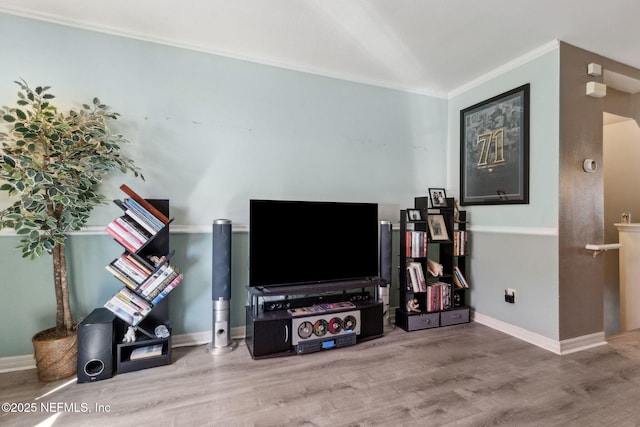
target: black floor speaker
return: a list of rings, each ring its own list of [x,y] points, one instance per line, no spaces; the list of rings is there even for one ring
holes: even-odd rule
[[[379,274],[383,281],[383,285],[390,285],[392,278],[392,229],[390,221],[380,221],[379,226],[379,266],[380,270]]]
[[[382,283],[378,288],[378,299],[383,305],[383,321],[385,325],[391,326],[390,311],[390,291],[392,280],[392,227],[390,221],[380,221],[379,226],[379,275],[382,279]]]
[[[77,383],[83,383],[112,378],[114,371],[116,326],[117,324],[114,314],[109,310],[105,308],[97,308],[92,312],[82,321],[78,327],[77,377]]]

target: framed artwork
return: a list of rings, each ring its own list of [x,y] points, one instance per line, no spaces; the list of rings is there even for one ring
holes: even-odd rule
[[[422,215],[420,210],[418,209],[408,209],[407,212],[407,219],[410,221],[422,221]]]
[[[460,205],[468,205],[529,204],[529,101],[530,85],[526,84],[517,88],[462,110],[460,116]]]
[[[429,195],[432,207],[437,208],[443,207],[447,207],[446,193],[445,189],[441,188],[429,188]]]
[[[443,215],[439,214],[435,214],[433,215],[428,215],[428,225],[432,240],[436,241],[445,240],[449,240],[448,234],[445,221]]]

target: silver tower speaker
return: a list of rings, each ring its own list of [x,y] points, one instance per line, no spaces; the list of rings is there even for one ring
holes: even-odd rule
[[[213,222],[212,239],[213,243],[212,252],[212,288],[213,318],[212,341],[208,347],[208,351],[213,354],[223,354],[232,351],[236,345],[231,339],[230,332],[230,311],[231,289],[231,242],[232,236],[231,221],[226,219],[218,219]]]
[[[390,221],[380,221],[379,226],[379,262],[380,276],[384,282],[378,288],[378,299],[383,305],[383,324],[385,328],[392,327],[390,315],[390,295],[392,268],[392,227]]]

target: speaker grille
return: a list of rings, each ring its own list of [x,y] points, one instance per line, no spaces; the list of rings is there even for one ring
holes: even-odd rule
[[[231,293],[231,221],[227,220],[216,220],[213,224],[212,239],[213,239],[212,262],[212,299],[217,300],[221,299],[230,301]]]
[[[105,308],[98,308],[88,315],[80,324],[78,328],[77,379],[78,383],[94,381],[104,379],[111,378],[113,374],[115,342],[114,336],[115,330],[115,315],[110,311]]]
[[[112,333],[110,326],[102,326],[94,324],[82,324],[81,333],[80,331],[79,349],[87,354],[102,354],[106,351],[111,351]]]
[[[387,221],[381,221],[379,231],[379,241],[380,257],[379,261],[380,273],[380,277],[384,280],[384,284],[391,284],[392,268],[392,242],[391,223]]]

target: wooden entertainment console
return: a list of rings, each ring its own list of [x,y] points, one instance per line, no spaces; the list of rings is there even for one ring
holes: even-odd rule
[[[308,353],[345,346],[383,336],[383,305],[377,299],[377,287],[383,282],[375,279],[328,283],[320,285],[302,285],[262,288],[249,287],[250,304],[246,308],[246,343],[252,358],[256,359]],[[270,303],[271,310],[264,310],[264,302],[269,297],[284,297]],[[367,292],[366,288],[374,288],[373,292]]]

